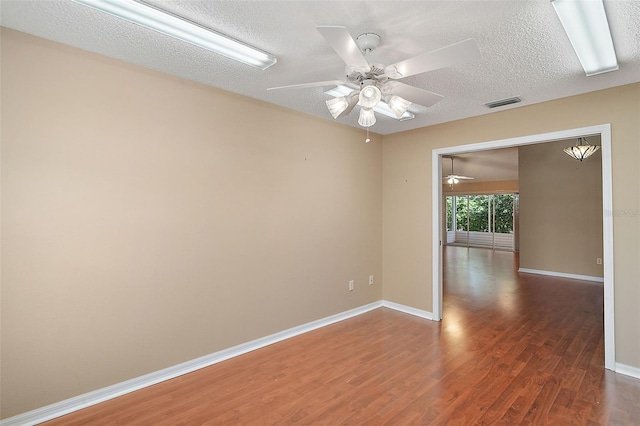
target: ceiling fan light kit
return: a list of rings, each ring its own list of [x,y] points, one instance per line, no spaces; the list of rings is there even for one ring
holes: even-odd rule
[[[378,113],[384,115],[388,117],[397,119],[401,121],[409,120],[415,118],[415,115],[409,111],[405,111],[399,119],[396,116],[395,112],[392,111],[387,103],[382,100],[372,109]],[[335,97],[341,97],[354,92],[354,89],[348,87],[344,85],[337,85],[337,86],[324,92],[326,94]],[[359,96],[355,96],[356,100],[360,101],[359,100]],[[354,93],[358,94],[357,89]]]
[[[359,98],[359,104],[364,108],[372,108],[378,104],[382,98],[382,94],[380,90],[376,86],[372,85],[368,85],[360,91]]]
[[[326,92],[337,99],[354,90],[358,93],[358,104],[361,108],[358,120],[360,126],[368,128],[377,122],[374,111],[395,119],[402,120],[414,118],[414,114],[408,111],[412,103],[426,107],[432,106],[441,100],[444,96],[397,81],[398,79],[474,60],[480,58],[480,51],[474,40],[470,39],[390,65],[381,64],[369,54],[380,44],[380,37],[373,33],[365,33],[353,39],[345,27],[337,26],[320,26],[316,28],[346,65],[346,80],[337,82],[319,82],[276,87],[267,90],[296,88],[306,88],[335,85],[337,87]],[[348,114],[349,109],[345,105],[348,99],[325,101],[330,113],[334,119]],[[377,62],[369,63],[367,57]],[[351,90],[346,86],[357,87]]]
[[[270,54],[238,41],[165,11],[138,1],[130,0],[72,0],[78,3],[96,9],[133,23],[216,53],[226,57],[264,70],[273,65],[277,62],[277,58]]]
[[[338,118],[348,107],[348,102],[346,97],[338,97],[326,101],[326,104],[331,114],[334,119]]]
[[[595,75],[612,71],[619,69],[610,30],[604,7],[603,0],[552,0],[553,6],[576,53],[587,76]]]
[[[374,114],[373,110],[374,109],[362,107],[364,108],[361,108],[359,117],[358,121],[359,125],[366,128],[370,127],[375,124],[376,120],[375,114]]]
[[[391,110],[395,115],[397,119],[400,119],[403,115],[408,109],[411,104],[412,103],[396,95],[392,95],[388,101],[388,105]]]
[[[446,182],[448,184],[449,184],[452,189],[454,184],[458,184],[461,180],[472,180],[475,178],[466,176],[458,175],[454,174],[454,167],[453,163],[454,157],[441,157],[444,159],[446,158],[451,159],[451,173],[443,178]]]

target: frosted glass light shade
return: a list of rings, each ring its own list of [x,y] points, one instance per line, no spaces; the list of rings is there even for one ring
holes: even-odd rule
[[[395,95],[394,95],[389,99],[388,104],[389,108],[390,108],[399,120],[408,109],[412,102],[405,100],[405,99]]]
[[[372,85],[364,87],[361,91],[359,95],[359,103],[362,107],[367,108],[372,108],[376,106],[380,102],[382,95],[380,90],[376,87]]]
[[[361,109],[358,121],[359,125],[363,127],[369,127],[375,124],[376,120],[373,110],[370,108],[361,108]]]
[[[349,105],[349,103],[345,97],[337,97],[339,98],[334,98],[326,101],[326,104],[333,118],[336,119],[340,116],[340,114],[346,110]]]
[[[338,97],[345,96],[353,92],[353,89],[343,85],[339,85],[334,88],[326,91],[325,93],[331,96]],[[373,106],[374,111],[388,117],[396,119],[395,113],[391,110],[385,102],[381,100],[374,108]],[[402,116],[399,120],[403,121],[415,118],[414,114],[407,110]],[[359,99],[356,95],[356,100],[360,101]]]
[[[459,183],[459,180],[456,178],[452,176],[453,177],[449,177],[449,179],[447,181],[448,184],[455,184]]]

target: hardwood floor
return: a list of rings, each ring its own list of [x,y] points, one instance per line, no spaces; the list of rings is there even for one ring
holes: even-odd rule
[[[559,425],[570,424],[640,424],[640,380],[604,370],[603,331],[603,289],[601,284],[517,273],[517,258],[513,253],[455,247],[446,247],[444,320],[435,322],[382,308],[241,356],[51,421],[47,425],[110,424],[135,425],[302,424],[306,425],[501,424]]]

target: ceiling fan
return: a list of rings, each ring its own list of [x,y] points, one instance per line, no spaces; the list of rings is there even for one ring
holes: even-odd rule
[[[311,88],[316,87],[337,86],[336,97],[325,102],[334,119],[348,115],[357,104],[361,107],[358,122],[361,126],[367,128],[376,123],[374,109],[379,112],[390,111],[392,117],[403,119],[412,103],[429,107],[442,100],[444,96],[397,81],[402,78],[478,59],[481,53],[474,39],[469,39],[389,65],[379,62],[369,54],[380,44],[380,38],[377,34],[369,33],[362,34],[354,40],[344,26],[318,26],[317,29],[346,65],[344,80],[333,80],[273,87],[266,90]]]
[[[450,158],[451,160],[451,173],[443,178],[446,182],[448,184],[452,186],[455,184],[458,184],[460,180],[471,180],[475,178],[471,177],[459,175],[454,174],[454,169],[453,164],[454,158],[452,157],[442,157],[445,158]]]

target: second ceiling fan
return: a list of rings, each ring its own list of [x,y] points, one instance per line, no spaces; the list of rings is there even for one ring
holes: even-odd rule
[[[361,107],[358,122],[361,126],[368,128],[377,122],[373,111],[383,105],[398,119],[401,119],[412,103],[426,107],[430,107],[444,98],[444,96],[397,81],[403,78],[462,63],[473,61],[481,57],[479,49],[474,39],[469,39],[392,64],[369,63],[370,53],[379,45],[380,37],[372,33],[365,33],[353,39],[346,28],[341,26],[320,26],[316,28],[346,65],[345,78],[341,80],[333,80],[273,87],[266,90],[291,89],[336,86],[340,95],[325,102],[334,119],[348,115],[357,104]]]
[[[452,157],[442,157],[445,158],[450,158],[451,160],[451,173],[443,178],[444,181],[451,186],[460,182],[460,180],[472,180],[475,178],[466,176],[454,174],[454,164],[453,166],[454,158]]]

